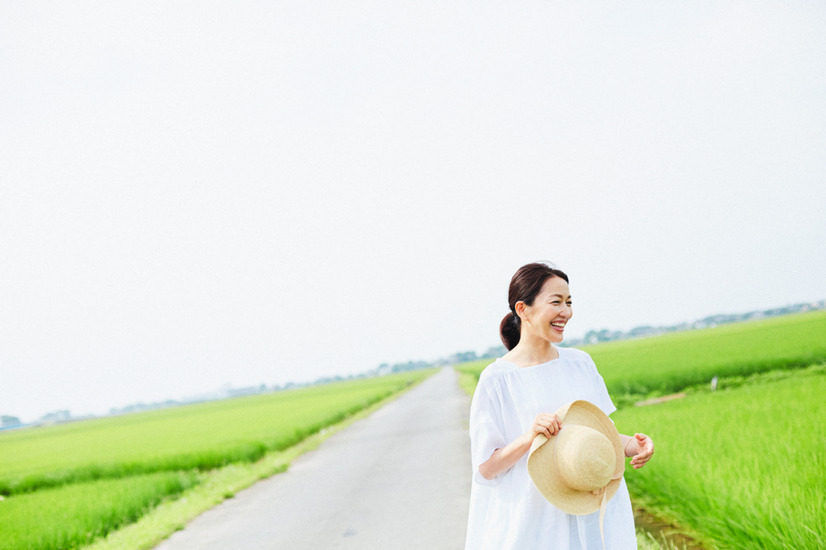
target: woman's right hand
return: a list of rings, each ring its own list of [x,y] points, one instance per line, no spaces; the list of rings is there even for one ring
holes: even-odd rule
[[[530,450],[534,438],[540,433],[549,438],[558,433],[561,428],[561,423],[557,415],[552,413],[548,414],[538,414],[529,430],[505,446],[494,451],[489,459],[479,466],[479,472],[486,479],[490,480],[510,468],[526,453]]]
[[[529,435],[531,441],[538,434],[542,434],[549,438],[558,433],[561,428],[561,422],[556,414],[552,413],[542,413],[537,415],[530,429],[526,435]]]

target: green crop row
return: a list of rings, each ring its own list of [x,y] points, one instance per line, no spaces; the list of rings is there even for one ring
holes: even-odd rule
[[[638,430],[650,434],[657,446],[655,457],[643,470],[626,472],[626,479],[636,502],[650,507],[704,537],[711,546],[735,549],[805,549],[826,548],[826,426],[822,421],[826,416],[826,368],[812,368],[781,380],[747,384],[734,389],[694,394],[682,399],[644,407],[628,407],[612,415],[619,430],[628,433]]]
[[[120,479],[104,480],[75,484],[6,498],[0,501],[0,550],[49,548],[54,549],[77,548],[105,535],[123,525],[134,521],[165,498],[174,497],[198,482],[195,472],[161,472]]]
[[[157,411],[0,434],[0,494],[11,495],[72,483],[97,479],[117,478],[144,473],[195,469],[206,470],[237,462],[253,462],[269,451],[284,449],[411,384],[425,373],[417,372],[326,385],[237,399],[199,404]]]
[[[658,337],[605,343],[581,348],[591,354],[612,394],[642,394],[675,392],[692,385],[706,384],[714,377],[742,376],[772,370],[803,367],[826,360],[826,310],[725,325],[712,328],[668,334]]]

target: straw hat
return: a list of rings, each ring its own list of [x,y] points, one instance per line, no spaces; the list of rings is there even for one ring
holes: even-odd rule
[[[565,405],[556,411],[562,426],[561,432],[549,439],[540,433],[534,439],[528,456],[527,469],[534,483],[542,495],[551,503],[566,513],[577,515],[586,515],[604,508],[605,504],[617,492],[624,469],[624,452],[619,435],[613,423],[603,411],[588,401],[578,400]]]

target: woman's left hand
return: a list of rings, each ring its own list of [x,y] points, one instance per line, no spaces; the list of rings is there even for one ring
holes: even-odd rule
[[[650,437],[641,433],[636,433],[630,441],[626,449],[627,454],[630,450],[630,455],[632,456],[631,463],[634,469],[642,468],[650,459],[653,455],[654,451],[654,444]]]

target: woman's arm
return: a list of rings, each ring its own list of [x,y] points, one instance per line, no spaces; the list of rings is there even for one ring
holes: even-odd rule
[[[530,450],[534,438],[539,432],[549,438],[558,432],[561,426],[556,414],[543,414],[537,416],[533,424],[529,430],[505,446],[494,451],[489,459],[479,466],[479,473],[486,479],[491,480],[510,469],[522,456]]]
[[[624,448],[625,457],[632,457],[631,464],[635,470],[641,468],[650,460],[654,452],[654,444],[650,437],[641,433],[636,433],[633,437],[628,435],[620,434],[620,438]]]

